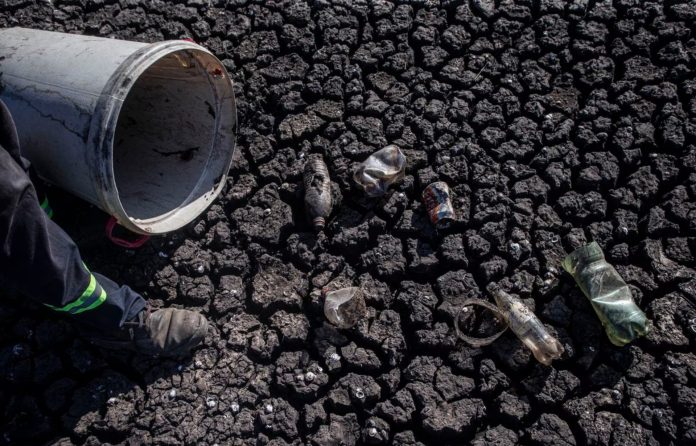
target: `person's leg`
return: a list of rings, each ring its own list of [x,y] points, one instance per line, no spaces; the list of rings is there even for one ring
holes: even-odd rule
[[[180,354],[201,342],[207,331],[207,322],[203,316],[191,311],[172,309],[163,309],[151,313],[142,297],[126,286],[119,286],[108,278],[90,272],[82,261],[77,246],[64,231],[48,218],[37,198],[35,189],[26,171],[28,166],[21,157],[14,125],[8,111],[0,100],[0,287],[13,289],[40,302],[58,312],[70,315],[85,327],[83,331],[94,344],[115,348],[125,348],[151,354]]]
[[[50,220],[41,207],[32,184],[26,172],[2,145],[0,149],[0,283],[36,300],[57,311],[73,315],[77,321],[106,331],[118,329],[125,321],[134,318],[145,306],[145,301],[128,287],[119,287],[109,281],[98,280],[96,275],[91,273],[83,263],[76,245],[63,230]],[[16,154],[17,148],[10,139],[4,141]]]

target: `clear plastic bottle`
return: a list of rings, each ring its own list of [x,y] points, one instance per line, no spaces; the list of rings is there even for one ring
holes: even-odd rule
[[[550,365],[553,360],[559,358],[564,351],[562,344],[554,337],[549,333],[543,324],[536,316],[522,301],[499,289],[491,291],[502,316],[505,320],[510,328],[515,334],[532,352],[535,358],[544,365]]]
[[[325,227],[326,218],[330,215],[333,204],[331,192],[331,182],[328,169],[321,156],[317,154],[312,154],[308,158],[304,166],[305,207],[313,227],[320,232]]]
[[[635,303],[632,296],[631,290],[613,266],[606,262],[601,248],[595,241],[577,249],[567,256],[562,263],[563,268],[571,274],[582,291],[589,299],[611,342],[618,346],[626,345],[638,337],[646,334],[649,329],[648,320],[645,314]]]
[[[358,287],[350,287],[328,292],[324,292],[324,313],[328,321],[339,328],[349,328],[357,324],[360,319],[364,318],[366,311],[366,306],[362,290]]]
[[[388,145],[368,157],[364,162],[359,165],[354,174],[354,180],[365,192],[369,197],[378,197],[384,195],[387,191],[390,185],[401,180],[405,174],[406,157],[396,145]]]

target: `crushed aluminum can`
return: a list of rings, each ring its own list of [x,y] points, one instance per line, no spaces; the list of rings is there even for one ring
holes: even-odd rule
[[[439,181],[431,184],[426,187],[422,195],[422,198],[427,210],[431,222],[439,229],[445,228],[456,219],[450,196],[449,186],[444,182]]]

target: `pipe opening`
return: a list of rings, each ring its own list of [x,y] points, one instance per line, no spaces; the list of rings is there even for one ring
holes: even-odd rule
[[[199,215],[217,195],[227,172],[233,152],[235,111],[232,87],[225,70],[215,58],[206,52],[194,49],[185,49],[170,53],[151,64],[133,83],[120,110],[113,141],[113,170],[119,199],[124,210],[134,224],[145,231],[158,233],[179,228]]]

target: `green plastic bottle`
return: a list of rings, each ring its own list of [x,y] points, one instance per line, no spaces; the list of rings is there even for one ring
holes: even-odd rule
[[[649,327],[648,320],[644,312],[635,304],[629,287],[618,273],[615,268],[606,261],[601,248],[595,241],[575,250],[563,260],[562,265],[565,270],[572,275],[582,291],[588,297],[606,332],[611,342],[618,346],[624,346],[638,337],[647,334]]]

